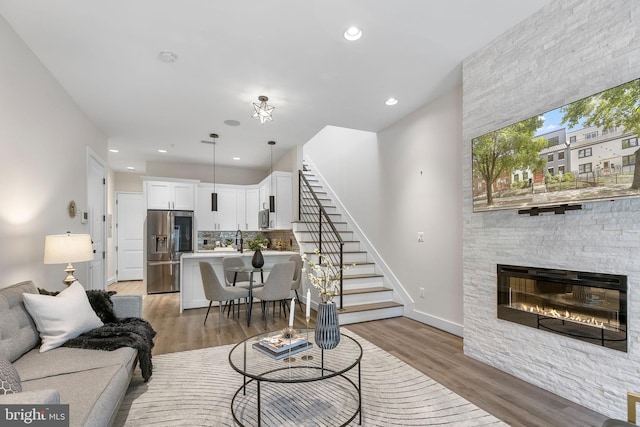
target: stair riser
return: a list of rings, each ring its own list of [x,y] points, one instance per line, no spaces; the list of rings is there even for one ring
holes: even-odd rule
[[[347,289],[360,289],[368,287],[375,287],[384,285],[384,279],[382,276],[374,277],[370,277],[353,279],[349,279],[345,277],[343,280],[343,286]]]
[[[337,213],[331,213],[327,212],[329,219],[334,222],[338,221],[342,221],[342,217],[341,214]],[[317,213],[316,215],[315,215],[310,219],[313,221],[317,221],[318,217]],[[298,220],[297,215],[295,219]],[[303,219],[304,220],[305,220],[304,216]],[[308,218],[310,217],[305,217]]]
[[[327,206],[323,205],[324,209],[327,214],[336,214],[338,209],[334,206]],[[311,206],[305,205],[303,202],[303,207],[302,211],[304,212],[311,208],[314,212],[318,211],[316,206]]]
[[[319,234],[316,232],[312,232],[304,230],[299,231],[301,240],[303,241],[307,240],[311,240],[315,238]],[[339,231],[340,237],[344,240],[354,240],[353,231]],[[327,224],[325,229],[323,224],[323,234],[328,233],[330,237],[333,235],[333,231],[329,231],[329,227]]]
[[[344,277],[347,278],[356,275],[375,274],[375,264],[368,264],[351,266],[348,262],[343,263],[348,266],[348,269],[344,271]]]
[[[345,242],[344,246],[343,247],[343,251],[358,251],[360,250],[360,246],[359,242]],[[299,242],[302,247],[304,252],[312,252],[317,248],[317,244],[312,242]],[[330,245],[331,248],[335,245]]]
[[[345,307],[354,305],[375,303],[379,303],[383,302],[392,301],[393,295],[393,290],[381,292],[372,292],[359,294],[347,295],[343,295],[343,304]],[[339,297],[336,297],[336,302],[339,302]]]
[[[314,228],[318,227],[317,223],[313,224],[302,223],[298,223],[294,222],[293,225],[293,230],[296,232],[308,232],[308,227],[310,226]],[[348,229],[348,224],[344,223],[334,223],[336,230],[340,232],[345,231],[351,231],[349,230]],[[323,228],[325,226],[324,222],[323,224]]]
[[[345,325],[362,322],[403,316],[403,307],[392,307],[383,309],[373,310],[351,313],[340,314],[338,315],[340,325]]]

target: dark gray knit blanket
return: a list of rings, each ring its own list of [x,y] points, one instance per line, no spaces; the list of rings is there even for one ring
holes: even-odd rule
[[[144,381],[147,382],[152,374],[152,358],[151,351],[154,345],[153,337],[157,334],[146,320],[139,318],[131,317],[129,318],[118,319],[113,323],[109,323],[85,333],[64,343],[63,346],[68,347],[111,351],[125,346],[137,349],[140,367]]]

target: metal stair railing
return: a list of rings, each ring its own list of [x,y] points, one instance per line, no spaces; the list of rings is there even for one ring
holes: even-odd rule
[[[319,253],[328,258],[333,266],[332,277],[339,277],[339,308],[343,310],[343,262],[344,242],[327,212],[301,169],[299,171],[299,202],[298,219],[306,224],[307,230],[311,236],[312,242],[315,243]]]

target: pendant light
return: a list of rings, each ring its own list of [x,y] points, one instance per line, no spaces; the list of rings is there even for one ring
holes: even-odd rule
[[[218,195],[216,191],[216,183],[215,185],[216,179],[216,140],[219,136],[213,132],[210,136],[213,140],[213,185],[213,191],[211,194],[211,212],[218,212]]]
[[[270,191],[271,195],[269,197],[269,211],[273,213],[274,211],[275,213],[275,196],[273,195],[274,191],[273,182],[273,146],[277,143],[274,141],[269,141],[268,144],[269,144],[271,148],[270,159]]]

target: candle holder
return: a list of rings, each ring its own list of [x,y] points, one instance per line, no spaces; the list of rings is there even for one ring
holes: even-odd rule
[[[291,340],[298,335],[295,329],[294,329],[290,327],[287,327],[281,330],[281,336],[284,338],[289,340],[289,343],[291,343]],[[286,363],[292,363],[296,361],[296,358],[292,356],[287,357],[282,360]],[[290,353],[291,349],[289,349]]]
[[[306,334],[307,346],[309,346],[309,325],[310,317],[306,317]],[[305,361],[313,360],[313,356],[311,355],[304,355],[300,358]]]

